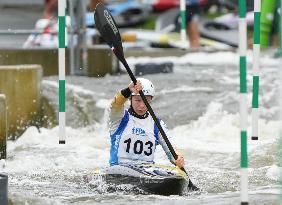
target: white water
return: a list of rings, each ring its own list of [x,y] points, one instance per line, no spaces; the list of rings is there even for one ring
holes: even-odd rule
[[[98,121],[92,121],[87,127],[78,127],[69,125],[66,130],[67,138],[65,146],[58,144],[58,126],[51,129],[40,128],[40,134],[35,127],[31,127],[16,141],[8,141],[8,158],[5,166],[3,161],[1,171],[9,174],[9,197],[17,204],[94,204],[98,203],[111,204],[137,204],[141,203],[162,204],[240,204],[240,139],[239,118],[237,102],[238,98],[238,72],[231,65],[237,64],[237,55],[230,53],[217,53],[212,57],[208,54],[201,53],[184,56],[177,62],[188,63],[192,58],[196,66],[204,64],[211,67],[193,69],[180,66],[175,70],[175,74],[150,76],[158,82],[156,99],[153,105],[160,114],[171,128],[169,132],[172,143],[185,157],[187,170],[194,183],[204,190],[199,194],[191,194],[187,196],[174,196],[168,197],[148,195],[134,195],[126,188],[116,193],[107,193],[101,186],[99,190],[92,189],[83,182],[83,176],[98,167],[107,166],[109,154],[109,138],[107,128],[107,107],[113,94],[118,90],[126,86],[129,81],[127,76],[107,76],[102,79],[83,78],[75,77],[67,79],[67,96],[76,96],[76,102],[84,108],[86,113],[95,116],[95,109],[103,110]],[[279,81],[277,77],[279,63],[274,59],[263,57],[264,70],[261,81],[262,91],[260,96],[261,108],[261,118],[259,122],[259,141],[248,140],[249,164],[249,180],[250,200],[252,204],[269,204],[276,201],[280,189],[278,185],[280,168],[278,164],[278,140],[281,123],[275,117],[279,109],[277,96]],[[156,163],[170,165],[162,150],[158,147],[156,157]],[[43,83],[43,90],[57,90],[54,79],[46,79]],[[179,102],[178,106],[185,106],[178,110],[174,104],[169,104],[175,100],[171,96],[175,97]],[[187,118],[195,109],[198,113],[195,118]],[[116,80],[116,85],[105,87],[108,83]],[[77,115],[75,109],[70,108],[72,117]],[[88,103],[96,108],[89,111],[87,107]],[[56,98],[56,93],[52,93],[50,98]],[[249,74],[248,79],[250,86],[251,78]],[[247,129],[250,136],[251,127]],[[72,107],[71,97],[68,100]],[[249,103],[252,97],[249,93]],[[190,74],[193,78],[189,79]]]

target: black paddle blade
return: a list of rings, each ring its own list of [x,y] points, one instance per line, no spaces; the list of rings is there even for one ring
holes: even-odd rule
[[[96,7],[94,15],[95,24],[102,37],[106,42],[113,50],[119,60],[123,60],[124,58],[122,43],[120,34],[117,26],[115,21],[110,12],[102,3],[98,3]]]
[[[193,182],[189,179],[188,187],[188,191],[200,191],[200,189],[192,183]]]

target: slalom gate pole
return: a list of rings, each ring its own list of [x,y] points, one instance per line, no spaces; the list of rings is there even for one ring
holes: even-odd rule
[[[282,57],[282,0],[278,0],[280,1],[279,4],[280,5],[278,15],[279,13],[279,18],[278,22],[279,26],[279,47],[276,53],[276,57]]]
[[[66,136],[65,129],[66,120],[65,113],[65,51],[67,39],[66,36],[67,32],[66,31],[66,0],[58,0],[58,18],[59,32],[58,53],[59,73],[59,144],[65,144],[65,140]]]
[[[241,169],[241,180],[240,184],[241,190],[241,205],[248,205],[248,166],[247,143],[247,62],[246,58],[247,46],[247,35],[246,12],[246,0],[238,0],[239,14],[239,52],[240,58],[239,62],[240,76],[240,103],[239,101],[240,107],[240,126],[241,148],[241,161],[240,165]]]
[[[187,37],[186,30],[187,26],[186,17],[186,0],[180,0],[180,9],[181,25],[181,40],[186,46],[187,41]]]
[[[258,129],[259,109],[259,74],[260,66],[259,62],[260,58],[260,27],[261,7],[261,0],[254,0],[254,24],[253,45],[253,76],[252,105],[252,135],[251,139],[254,140],[258,140]]]
[[[279,56],[282,57],[282,0],[280,0],[280,7],[279,18],[280,16],[279,21],[279,46],[280,44],[279,49],[280,49],[279,52]]]

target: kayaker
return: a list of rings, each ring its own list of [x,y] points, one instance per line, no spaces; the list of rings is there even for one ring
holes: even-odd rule
[[[153,99],[155,94],[155,90],[154,86],[150,80],[143,78],[137,78],[137,82],[135,86],[132,81],[128,87],[117,93],[111,103],[109,115],[109,129],[111,137],[111,141],[110,158],[109,162],[111,166],[126,163],[154,163],[154,157],[156,145],[160,144],[164,150],[169,160],[174,164],[180,168],[184,166],[184,156],[179,155],[177,160],[174,160],[155,123],[141,97],[138,92],[142,90],[149,104]],[[159,120],[161,125],[165,132],[167,132],[167,128],[165,124],[162,120]],[[124,105],[128,99],[130,102],[130,108],[126,110]]]

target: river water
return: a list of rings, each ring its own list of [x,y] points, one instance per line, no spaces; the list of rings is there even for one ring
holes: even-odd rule
[[[180,57],[170,57],[154,59],[150,58],[128,58],[128,62],[132,67],[139,62],[162,62],[169,61],[175,63],[174,72],[169,74],[146,75],[156,86],[156,96],[152,104],[155,113],[164,120],[170,129],[168,134],[174,146],[185,155],[186,168],[193,182],[203,190],[199,193],[188,193],[184,196],[164,196],[137,194],[131,191],[131,186],[121,186],[114,192],[109,192],[106,184],[93,188],[84,182],[83,176],[90,173],[94,168],[107,166],[109,157],[109,136],[107,128],[107,109],[111,99],[117,91],[127,86],[130,78],[125,74],[114,76],[108,75],[102,78],[77,77],[69,76],[66,80],[66,94],[67,136],[65,145],[58,144],[58,127],[50,128],[41,128],[39,133],[36,127],[31,127],[16,141],[8,141],[8,157],[5,164],[1,163],[1,171],[9,174],[9,197],[13,204],[82,204],[157,204],[240,204],[240,130],[238,98],[239,84],[238,57],[236,53],[229,52],[203,53],[199,52]],[[249,178],[249,200],[251,204],[279,204],[278,197],[280,192],[278,154],[278,143],[281,124],[279,120],[279,94],[281,63],[265,53],[261,59],[260,102],[259,141],[248,140]],[[42,81],[42,93],[49,101],[51,106],[57,109],[58,104],[57,89],[57,77],[47,77]],[[248,89],[249,121],[248,134],[251,135],[251,109],[252,55],[248,52]],[[165,155],[161,149],[157,147],[156,158],[156,163],[170,165]]]

